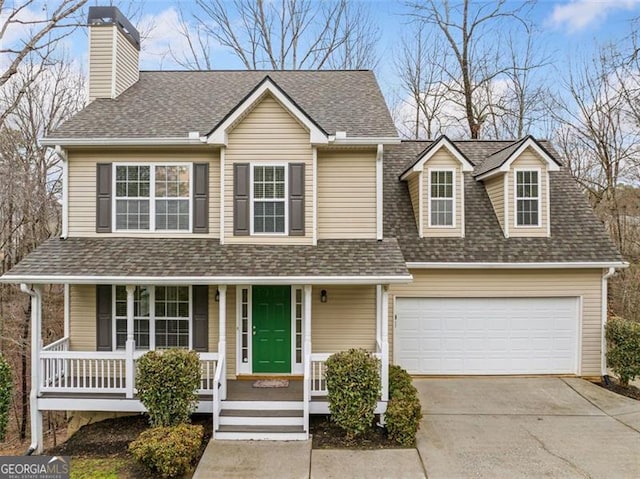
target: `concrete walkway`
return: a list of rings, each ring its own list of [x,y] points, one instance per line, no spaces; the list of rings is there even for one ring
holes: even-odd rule
[[[415,449],[379,450],[311,450],[311,442],[270,442],[210,441],[193,479],[214,478],[425,478],[433,479],[492,478],[630,478],[640,477],[640,402],[620,396],[581,379],[535,378],[461,378],[457,379],[418,379],[414,382],[420,393],[424,416]]]

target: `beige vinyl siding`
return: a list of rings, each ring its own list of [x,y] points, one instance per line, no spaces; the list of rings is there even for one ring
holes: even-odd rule
[[[353,348],[363,348],[371,351],[375,351],[376,325],[376,289],[373,285],[357,286],[353,285],[345,286],[328,285],[324,286],[313,286],[312,297],[312,351],[317,353],[336,352]],[[327,292],[327,303],[320,302],[320,293],[324,288]]]
[[[504,233],[505,226],[504,215],[504,175],[499,175],[485,181],[484,185],[493,207],[495,214]]]
[[[417,229],[419,230],[420,226],[419,215],[420,217],[420,208],[419,187],[419,183],[421,179],[421,174],[416,174],[408,180],[408,186],[409,192],[414,214]]]
[[[96,98],[112,98],[113,62],[113,45],[116,28],[114,25],[106,25],[102,26],[91,26],[89,29],[89,83],[88,88],[90,101]]]
[[[423,236],[428,237],[458,237],[463,236],[463,230],[462,226],[463,216],[462,212],[463,178],[460,162],[445,149],[440,149],[429,161],[424,164],[422,177],[423,181]],[[452,168],[455,169],[455,227],[429,227],[430,209],[430,192],[429,188],[430,180],[430,169],[440,169]]]
[[[527,148],[511,165],[508,175],[508,200],[512,206],[509,210],[509,237],[534,237],[547,236],[548,233],[547,188],[548,175],[546,162],[539,157],[531,148]],[[515,187],[516,169],[522,168],[540,169],[540,190],[541,212],[541,227],[515,227],[516,202],[514,193]]]
[[[318,195],[318,239],[376,238],[376,150],[319,150],[317,166]]]
[[[390,339],[393,334],[393,309],[394,299],[400,297],[582,297],[582,310],[580,311],[582,324],[579,339],[581,343],[581,375],[586,376],[597,376],[601,374],[601,315],[602,309],[601,292],[603,271],[598,269],[587,270],[424,270],[414,269],[410,271],[414,278],[412,283],[390,286]],[[394,347],[391,339],[390,348]]]
[[[255,106],[228,134],[228,141],[225,153],[225,213],[224,217],[225,243],[298,244],[313,244],[313,209],[312,198],[313,168],[312,170],[313,154],[308,131],[286,110],[272,96],[267,94],[262,101]],[[286,163],[290,162],[305,163],[305,236],[275,235],[233,236],[233,164],[237,162]]]
[[[139,52],[119,29],[116,29],[116,41],[117,49],[115,67],[116,67],[115,96],[117,97],[131,86],[138,81],[139,75],[139,61],[138,63]]]
[[[68,167],[69,183],[69,237],[85,237],[89,236],[106,237],[114,236],[123,237],[186,237],[219,237],[220,189],[219,168],[220,170],[219,154],[218,150],[169,150],[155,151],[133,150],[107,152],[103,151],[75,150],[69,152],[69,163]],[[161,162],[180,163],[209,162],[209,234],[204,234],[143,232],[145,233],[129,233],[125,231],[96,234],[96,164],[101,162],[134,163],[150,163]]]
[[[96,351],[96,285],[70,285],[69,331],[70,343],[70,349],[74,351]]]

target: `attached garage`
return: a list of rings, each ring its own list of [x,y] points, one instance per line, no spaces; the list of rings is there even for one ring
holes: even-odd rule
[[[413,374],[453,375],[458,374],[579,374],[580,298],[575,296],[562,297],[410,297],[397,297],[395,305],[394,350],[394,361]]]

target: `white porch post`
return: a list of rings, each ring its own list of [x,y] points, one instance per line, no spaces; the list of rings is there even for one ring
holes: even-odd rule
[[[218,285],[219,299],[219,330],[218,353],[219,357],[226,357],[226,299],[227,285]],[[221,387],[220,396],[222,400],[226,400],[226,393],[227,389],[226,378],[226,363],[222,372],[221,381]],[[215,384],[214,387],[218,387]]]
[[[134,385],[135,369],[133,357],[135,349],[134,328],[134,301],[135,285],[126,285],[127,299],[127,329],[126,352],[126,363],[125,367],[126,375],[126,398],[133,398],[134,394]]]
[[[303,318],[303,335],[304,339],[303,344],[303,365],[304,369],[303,382],[303,426],[308,438],[309,428],[309,415],[311,395],[311,380],[310,373],[312,349],[311,338],[311,325],[312,303],[312,285],[304,285],[304,298],[303,303],[304,307]]]
[[[304,325],[303,329],[304,333],[304,339],[303,352],[305,356],[312,354],[311,335],[311,325],[312,285],[304,285]]]
[[[382,370],[381,374],[382,388],[382,401],[384,402],[388,401],[389,397],[388,371],[389,361],[388,329],[389,328],[388,293],[388,285],[381,286],[381,331],[380,338],[381,336],[382,359],[381,363]]]
[[[31,380],[30,403],[31,437],[31,447],[35,447],[34,453],[39,454],[43,451],[43,417],[38,405],[39,387],[41,379],[40,374],[40,362],[39,353],[42,345],[41,334],[42,310],[42,287],[38,285],[30,286],[22,284],[21,287],[22,291],[28,293],[31,297]]]

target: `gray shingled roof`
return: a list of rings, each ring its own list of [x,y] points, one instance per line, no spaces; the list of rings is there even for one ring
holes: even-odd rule
[[[373,72],[369,71],[328,71],[155,71],[141,72],[139,81],[116,99],[97,99],[54,131],[48,133],[47,138],[136,138],[187,137],[189,132],[196,131],[203,135],[210,131],[268,75],[278,86],[328,134],[333,134],[337,131],[346,131],[349,137],[397,137],[397,133]]]
[[[385,171],[384,198],[385,204],[384,233],[386,237],[396,237],[407,262],[592,262],[621,261],[621,257],[606,233],[602,224],[595,216],[575,181],[566,169],[550,173],[551,238],[505,238],[482,182],[476,180],[470,175],[465,175],[465,238],[419,238],[407,184],[397,180],[409,158],[414,158],[428,146],[430,142],[408,141],[385,149]],[[455,141],[456,146],[476,167],[493,153],[513,142],[487,141]],[[557,156],[551,146],[545,142],[540,142],[550,154]]]
[[[325,277],[358,277],[362,279],[374,276],[410,277],[401,252],[395,239],[389,239],[379,242],[375,240],[320,240],[317,246],[263,245],[220,245],[219,240],[186,238],[171,239],[163,238],[71,238],[64,240],[52,238],[41,245],[4,276],[5,280],[34,275],[40,277],[91,276],[125,277],[130,276],[153,277],[277,277],[296,276]]]

